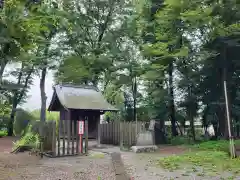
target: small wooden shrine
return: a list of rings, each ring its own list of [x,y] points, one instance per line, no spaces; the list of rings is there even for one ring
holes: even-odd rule
[[[53,90],[54,90],[51,102],[49,106],[48,111],[60,111],[60,120],[69,120],[76,121],[88,119],[88,138],[97,138],[97,128],[100,121],[100,115],[105,113],[107,111],[116,111],[118,110],[107,102],[100,91],[96,88],[92,86],[78,86],[66,84],[62,85],[54,85]]]
[[[48,111],[60,111],[60,118],[58,122],[58,126],[55,122],[48,124],[46,124],[45,131],[42,153],[50,157],[59,157],[76,155],[83,154],[87,154],[89,148],[88,143],[88,139],[96,139],[98,136],[98,132],[100,121],[100,115],[107,111],[116,111],[118,110],[108,103],[98,89],[92,86],[78,86],[66,84],[58,84],[53,87],[54,92],[49,106]]]
[[[107,111],[117,111],[117,109],[110,105],[103,96],[101,92],[96,88],[92,86],[80,86],[65,84],[58,84],[53,87],[54,92],[53,93],[52,99],[49,106],[48,111],[60,111],[60,121],[65,120],[70,120],[74,122],[74,124],[81,120],[85,121],[87,118],[88,122],[88,138],[97,138],[98,125],[100,122],[100,115],[105,113]],[[77,133],[75,128],[74,134]]]

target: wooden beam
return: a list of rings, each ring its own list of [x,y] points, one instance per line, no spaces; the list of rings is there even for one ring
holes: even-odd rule
[[[52,148],[53,156],[56,156],[56,122],[54,122],[56,121],[52,122],[52,134],[53,132],[52,137]]]
[[[57,138],[58,140],[58,156],[60,156],[60,147],[61,139],[60,138],[62,126],[62,122],[60,121],[62,121],[60,117],[58,124],[58,134]]]
[[[88,117],[86,117],[85,120],[85,153],[88,154]]]

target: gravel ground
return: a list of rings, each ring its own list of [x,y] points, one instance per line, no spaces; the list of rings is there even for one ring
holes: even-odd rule
[[[39,156],[31,155],[27,152],[25,153],[11,154],[13,141],[15,141],[19,138],[13,137],[5,137],[0,139],[0,180],[115,180],[115,174],[112,163],[111,156],[104,153],[98,152],[89,151],[89,156],[76,156],[60,158],[50,158],[44,157],[42,160]]]
[[[0,180],[115,180],[115,174],[112,166],[112,162],[110,156],[105,154],[92,154],[89,156],[80,156],[60,158],[45,158],[41,159],[35,155],[31,156],[27,153],[12,154],[0,152]]]
[[[168,156],[169,154],[152,153],[146,154],[138,154],[130,152],[122,152],[122,159],[127,173],[135,180],[171,180],[175,179],[182,180],[218,180],[222,179],[229,180],[240,180],[240,177],[232,176],[232,174],[228,173],[223,173],[219,172],[218,176],[211,176],[211,175],[207,173],[201,172],[200,168],[198,172],[195,172],[191,171],[191,168],[187,169],[177,170],[172,172],[165,170],[156,164],[156,160],[164,156]]]

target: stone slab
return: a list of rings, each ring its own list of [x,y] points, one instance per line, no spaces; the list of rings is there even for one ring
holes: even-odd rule
[[[155,145],[151,145],[149,146],[132,146],[131,148],[133,152],[138,153],[150,152],[154,152],[159,148]]]
[[[119,153],[113,152],[115,153],[111,153],[112,160],[115,173],[116,177],[116,180],[129,180],[130,178],[128,176],[126,172],[121,158],[121,154]]]
[[[153,137],[153,133],[150,131],[145,131],[147,132],[142,132],[138,134],[136,145],[137,146],[150,146],[154,145]]]

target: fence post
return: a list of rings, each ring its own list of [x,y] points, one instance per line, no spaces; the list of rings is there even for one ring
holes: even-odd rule
[[[124,123],[120,122],[120,149],[123,149],[123,124]]]
[[[61,125],[62,122],[61,121],[63,120],[59,119],[58,124],[58,133],[57,137],[58,145],[58,156],[62,155],[61,154],[61,148],[60,150],[61,144],[61,140],[60,136],[62,131],[62,123]]]
[[[71,138],[70,140],[71,136],[71,129],[70,128],[71,124],[71,120],[70,119],[66,121],[67,125],[66,129],[67,127],[67,153],[69,156],[70,152],[70,144]]]
[[[43,129],[43,123],[44,122],[40,121],[40,155],[42,159],[43,157],[44,147],[44,143],[43,145],[44,142],[43,131],[44,127]]]
[[[76,125],[75,123],[76,127],[75,125],[76,133],[76,154],[79,154],[79,136],[78,132],[79,128],[79,122],[78,124],[79,121],[80,120],[76,121]],[[81,119],[81,118],[80,117],[80,119]]]
[[[71,138],[72,142],[72,152],[71,152],[73,156],[75,154],[74,151],[75,137],[75,131],[74,127],[75,121],[73,120],[71,120],[71,136],[72,140]]]
[[[101,142],[101,126],[99,118],[98,120],[98,146],[100,146]]]
[[[56,155],[56,123],[57,122],[53,121],[52,126],[52,134],[53,132],[52,137],[52,151],[54,158]]]
[[[65,155],[65,141],[66,129],[65,131],[66,124],[66,120],[62,120],[63,134],[63,148],[62,146],[63,155]]]
[[[86,117],[85,120],[85,153],[88,154],[88,117]]]

